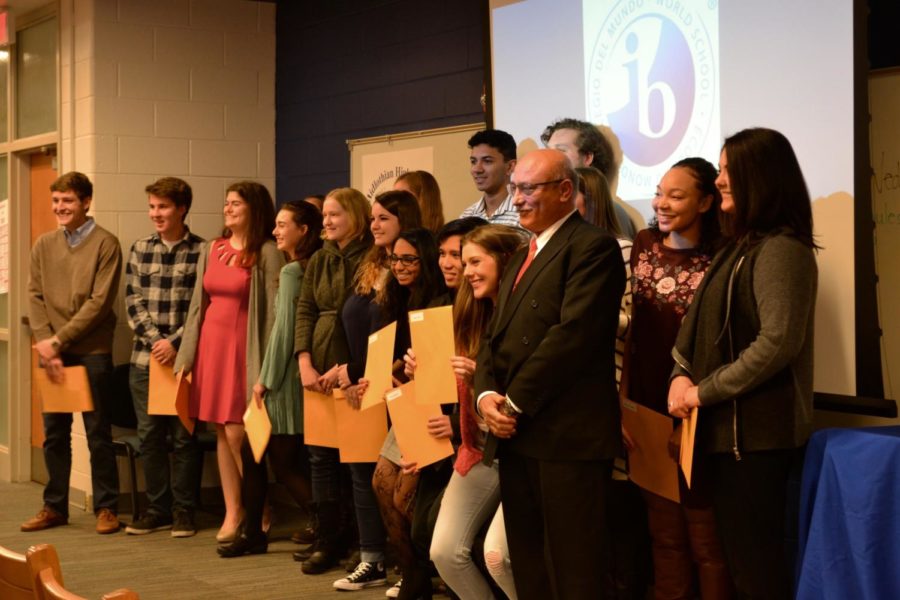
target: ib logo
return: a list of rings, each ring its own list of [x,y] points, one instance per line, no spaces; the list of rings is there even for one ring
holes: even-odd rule
[[[689,2],[623,0],[615,5],[597,30],[589,65],[588,90],[588,115],[592,122],[607,123],[619,138],[625,159],[622,172],[623,184],[633,183],[638,186],[655,185],[653,167],[666,162],[677,152],[684,154],[701,152],[716,110],[712,53],[717,50],[698,14],[688,8]]]

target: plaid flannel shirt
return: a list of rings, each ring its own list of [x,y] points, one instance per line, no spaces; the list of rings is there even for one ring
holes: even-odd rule
[[[148,367],[152,345],[162,339],[168,339],[177,350],[180,344],[184,325],[196,280],[197,265],[203,242],[202,238],[186,230],[183,238],[169,249],[157,234],[136,241],[132,246],[126,269],[126,303],[128,323],[134,332],[134,346],[131,358],[132,365]]]

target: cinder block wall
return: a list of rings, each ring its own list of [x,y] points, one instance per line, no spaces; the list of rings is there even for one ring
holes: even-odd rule
[[[195,198],[189,218],[190,229],[207,238],[219,235],[222,225],[221,209],[227,184],[244,177],[262,182],[274,193],[275,171],[275,7],[274,3],[237,0],[62,0],[60,4],[60,76],[61,124],[60,173],[75,169],[86,173],[95,184],[93,211],[98,223],[119,236],[125,258],[134,239],[151,234],[144,186],[162,176],[179,176],[191,183]],[[89,461],[80,421],[74,444],[72,487],[90,493]],[[115,358],[117,364],[129,361],[131,338],[120,293]]]

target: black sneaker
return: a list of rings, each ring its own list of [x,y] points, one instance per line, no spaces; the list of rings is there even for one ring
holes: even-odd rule
[[[338,580],[333,583],[333,587],[337,590],[350,591],[355,591],[375,586],[386,585],[387,581],[386,574],[383,563],[363,562],[359,563],[355,571],[346,577]]]
[[[182,538],[194,536],[197,532],[192,513],[184,509],[176,509],[174,512],[174,521],[172,527],[171,536],[177,538]]]
[[[148,512],[126,527],[126,533],[136,535],[143,535],[158,531],[164,530],[172,528],[172,519],[150,512]]]

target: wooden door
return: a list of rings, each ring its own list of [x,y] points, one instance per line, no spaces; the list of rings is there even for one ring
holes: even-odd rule
[[[29,181],[31,215],[31,246],[44,233],[57,229],[58,225],[51,208],[50,191],[50,186],[58,176],[54,164],[54,157],[42,154],[31,154],[30,159]],[[36,387],[32,385],[31,398],[31,437],[32,447],[38,448],[42,447],[44,440],[43,423],[41,411],[41,399]],[[38,368],[38,360],[36,351],[32,350],[32,369]]]

